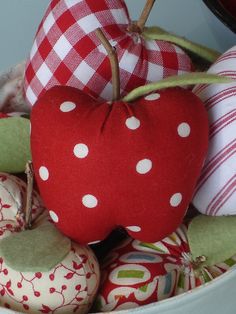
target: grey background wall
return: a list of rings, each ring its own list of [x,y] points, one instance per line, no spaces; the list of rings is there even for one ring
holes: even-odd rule
[[[229,31],[221,22],[220,23],[206,7],[201,0],[157,0],[148,22],[149,25],[158,25],[168,30],[223,52],[227,49],[236,44],[236,35]],[[50,0],[0,0],[0,72],[26,58],[31,47],[35,32],[46,8]],[[143,7],[145,0],[127,0],[127,4],[130,10],[130,14],[133,19],[137,19]]]

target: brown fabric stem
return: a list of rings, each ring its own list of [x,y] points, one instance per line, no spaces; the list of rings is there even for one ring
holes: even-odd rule
[[[29,229],[31,228],[32,214],[32,206],[33,188],[33,171],[32,162],[30,161],[28,161],[26,165],[26,169],[25,172],[27,176],[27,194],[25,212],[25,229]]]
[[[96,32],[97,37],[99,38],[102,44],[106,50],[108,54],[109,59],[111,64],[112,77],[113,95],[113,101],[116,101],[120,99],[120,83],[119,64],[117,55],[116,50],[114,47],[112,47],[108,40],[105,36],[101,29],[97,29]]]
[[[153,6],[155,2],[155,0],[147,0],[146,4],[144,8],[138,21],[137,20],[137,25],[140,30],[141,31],[142,31],[144,27],[151,12]]]

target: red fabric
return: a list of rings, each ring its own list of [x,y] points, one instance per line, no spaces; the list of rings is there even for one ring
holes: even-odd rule
[[[163,41],[144,41],[142,37],[137,34],[127,33],[127,27],[131,23],[124,0],[76,0],[72,1],[66,0],[52,0],[40,25],[26,66],[25,83],[25,91],[28,102],[33,105],[39,96],[51,87],[57,85],[65,85],[75,87],[102,99],[110,100],[112,91],[111,82],[111,69],[107,54],[95,34],[95,29],[101,27],[110,43],[116,48],[120,65],[121,83],[121,90],[122,96],[135,87],[173,75],[181,74],[192,70],[191,60],[181,49],[174,45]]]
[[[4,118],[8,118],[10,116],[8,114],[2,113],[0,111],[0,119]]]
[[[192,196],[196,181],[199,175],[207,149],[208,137],[208,119],[202,102],[191,92],[180,88],[165,90],[129,104],[119,101],[112,104],[97,101],[77,89],[66,87],[54,87],[41,98],[33,108],[31,119],[32,126],[31,141],[33,162],[38,185],[47,208],[58,216],[58,227],[66,234],[78,242],[85,243],[104,239],[112,229],[119,225],[125,226],[131,236],[146,242],[154,242],[173,232],[181,222]],[[192,129],[186,137],[179,136],[183,123]],[[70,111],[64,103],[70,101]],[[157,99],[150,101],[150,96]]]
[[[101,264],[102,273],[101,276],[101,283],[94,312],[109,312],[129,309],[159,301],[188,292],[201,285],[208,283],[226,272],[236,264],[236,256],[211,266],[207,266],[203,264],[197,266],[197,261],[193,259],[189,245],[187,232],[188,226],[183,224],[173,233],[161,241],[154,243],[145,243],[129,238],[120,245],[112,250]]]
[[[105,312],[118,310],[123,309],[127,309],[148,304],[172,297],[178,293],[178,281],[181,272],[186,271],[186,274],[193,275],[193,268],[190,262],[184,256],[190,256],[189,244],[186,241],[187,237],[186,235],[187,229],[183,224],[171,236],[156,243],[142,243],[136,240],[128,239],[118,247],[113,249],[102,264],[101,284],[97,298],[98,307],[97,311]],[[188,289],[195,288],[203,283],[196,276],[190,280],[187,278],[190,283]]]

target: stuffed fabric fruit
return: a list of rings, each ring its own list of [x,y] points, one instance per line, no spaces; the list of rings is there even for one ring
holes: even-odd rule
[[[135,308],[150,303],[163,300],[183,293],[189,291],[210,281],[224,273],[236,264],[236,258],[235,254],[225,260],[209,266],[204,264],[205,259],[203,255],[194,259],[191,252],[191,248],[189,244],[188,226],[184,223],[173,233],[161,241],[154,243],[145,243],[129,238],[121,245],[111,251],[102,264],[101,285],[97,298],[95,302],[94,311],[99,312],[106,312],[118,310]],[[201,240],[205,235],[199,233]]]
[[[25,78],[25,91],[27,100],[32,106],[45,91],[56,85],[64,85],[75,87],[100,99],[109,100],[112,94],[111,71],[108,57],[105,50],[97,38],[94,32],[97,28],[101,28],[105,33],[109,41],[116,49],[118,55],[121,78],[121,95],[123,96],[136,87],[150,82],[157,81],[165,77],[189,72],[193,69],[190,58],[184,51],[174,44],[160,40],[146,40],[139,31],[132,31],[131,22],[127,8],[124,0],[78,0],[74,1],[64,0],[52,0],[39,27],[26,67]]]
[[[31,135],[32,156],[36,178],[41,194],[54,222],[63,233],[80,243],[88,243],[102,240],[117,226],[124,226],[129,234],[135,238],[147,242],[154,242],[163,238],[175,230],[181,222],[192,198],[195,185],[203,164],[208,144],[208,120],[203,104],[192,92],[177,86],[207,82],[211,83],[230,80],[213,75],[198,73],[172,77],[135,89],[122,100],[120,94],[120,78],[118,58],[114,48],[110,44],[102,30],[98,29],[96,34],[109,56],[112,69],[113,95],[112,101],[107,102],[99,101],[75,88],[58,86],[51,89],[44,94],[33,108],[31,119],[32,130]]]
[[[26,105],[23,93],[23,79],[25,67],[25,62],[22,62],[5,73],[0,75],[0,152],[1,150],[0,159],[0,172],[15,173],[20,173],[24,171],[27,161],[31,159],[30,146],[30,122],[28,118],[28,114],[30,107]]]
[[[228,84],[200,85],[196,86],[193,91],[204,103],[208,114],[210,127],[209,140],[210,140],[208,154],[197,185],[193,202],[196,208],[201,212],[208,215],[236,215],[236,80]],[[219,74],[221,76],[227,76],[235,79],[236,75],[236,46],[223,54],[209,70],[209,73]]]
[[[0,152],[1,150],[0,159],[0,171],[4,172],[15,173],[20,173],[24,171],[27,161],[31,159],[30,144],[30,122],[28,118],[23,116],[26,114],[22,113],[13,112],[11,113],[0,113]]]
[[[26,201],[26,184],[18,178],[1,172],[0,177],[0,293],[1,297],[0,302],[0,306],[25,313],[61,313],[65,314],[74,313],[87,313],[93,301],[99,282],[99,267],[95,257],[91,249],[73,243],[57,231],[50,222],[39,197],[36,192],[33,192],[32,207],[32,229],[27,231],[23,211]]]
[[[115,52],[101,30],[97,30],[97,34],[111,58],[113,74],[113,101],[105,102],[99,101],[75,88],[58,86],[49,90],[41,97],[33,108],[31,118],[32,131],[31,136],[32,155],[36,179],[42,196],[46,205],[59,229],[69,237],[81,243],[87,243],[103,240],[116,226],[123,226],[132,237],[147,242],[154,242],[163,238],[175,230],[181,222],[191,200],[196,182],[201,170],[208,144],[208,119],[202,102],[190,91],[177,87],[198,82],[218,82],[227,79],[199,73],[177,76],[135,89],[122,100],[119,96],[119,67]]]
[[[33,108],[31,118],[31,139],[32,155],[36,179],[44,202],[53,215],[54,220],[59,229],[73,239],[81,243],[87,243],[102,240],[117,226],[124,226],[132,237],[148,242],[153,242],[162,238],[174,231],[181,222],[191,200],[207,149],[208,139],[208,124],[206,112],[201,101],[190,91],[179,88],[164,89],[148,95],[130,103],[122,100],[111,103],[97,101],[77,89],[59,86],[53,88],[44,94]]]
[[[25,68],[25,62],[22,62],[13,67],[5,72],[0,74],[0,111],[11,113],[12,112],[30,112],[30,106],[26,103],[23,91],[24,74]]]
[[[0,172],[0,204],[1,202],[0,216],[1,230],[0,234],[2,238],[10,234],[8,233],[20,229],[24,229],[25,223],[23,217],[23,212],[26,200],[27,185],[23,180],[15,176],[5,173]],[[33,221],[37,216],[41,215],[44,210],[41,200],[38,195],[34,190],[33,194],[32,217]]]

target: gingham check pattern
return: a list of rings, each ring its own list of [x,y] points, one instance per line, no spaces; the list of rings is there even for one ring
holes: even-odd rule
[[[187,55],[178,47],[167,42],[159,41],[145,41],[139,35],[127,33],[127,27],[130,22],[127,8],[123,0],[52,0],[40,25],[26,66],[25,79],[25,91],[28,102],[33,105],[41,94],[46,90],[55,85],[67,85],[78,88],[98,98],[110,100],[112,95],[111,72],[110,63],[106,52],[94,32],[99,26],[103,30],[107,38],[116,49],[119,60],[122,96],[135,87],[173,75],[180,74],[191,71],[191,62]]]

